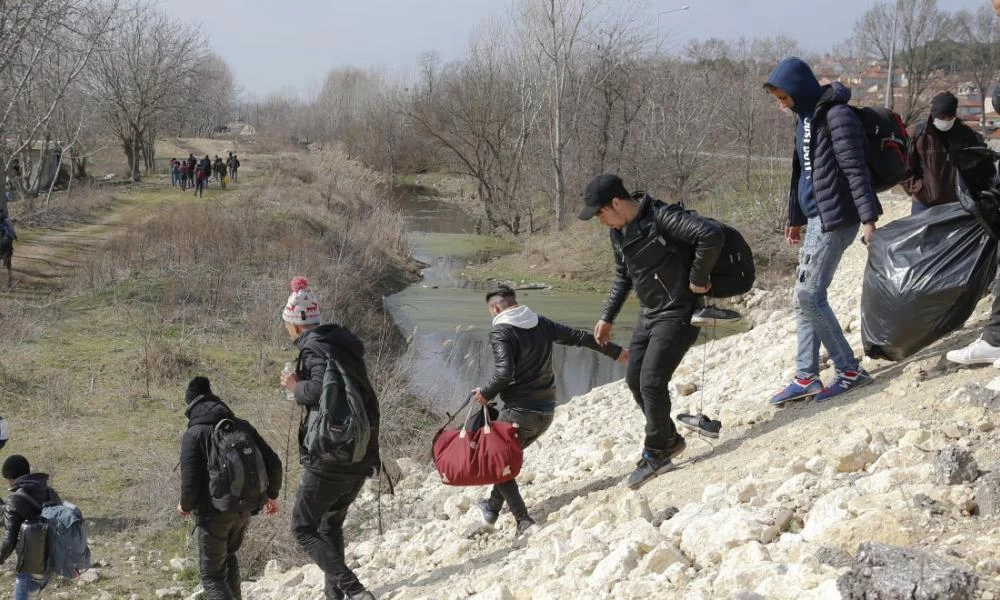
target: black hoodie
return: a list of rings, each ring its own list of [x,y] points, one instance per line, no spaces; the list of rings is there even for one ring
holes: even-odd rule
[[[300,463],[314,473],[329,476],[369,476],[379,464],[378,441],[380,414],[377,396],[369,380],[364,360],[364,348],[360,339],[347,329],[335,324],[323,324],[302,333],[295,341],[295,346],[300,349],[296,370],[300,381],[294,390],[295,401],[305,408],[299,430]],[[336,464],[322,461],[309,455],[302,443],[309,411],[317,410],[322,391],[327,362],[326,355],[334,356],[365,394],[367,410],[371,428],[371,434],[367,456],[361,461],[351,465]]]
[[[54,503],[62,502],[53,488],[48,487],[49,475],[42,473],[31,473],[16,479],[10,490],[11,494],[7,500],[4,510],[5,533],[0,548],[0,563],[4,562],[16,548],[22,523],[27,520],[37,519],[41,513],[39,506],[49,502]],[[36,502],[37,506],[21,495],[18,490],[29,495]]]
[[[246,421],[235,417],[230,408],[215,395],[206,394],[196,398],[188,407],[184,415],[188,417],[188,428],[183,436],[180,459],[181,481],[181,494],[180,505],[183,510],[195,512],[202,519],[217,512],[212,505],[208,490],[208,465],[209,447],[214,426],[221,420],[227,418],[235,422],[244,430],[252,434],[264,460],[268,481],[268,497],[274,500],[278,496],[282,483],[282,464],[280,459],[254,428]]]

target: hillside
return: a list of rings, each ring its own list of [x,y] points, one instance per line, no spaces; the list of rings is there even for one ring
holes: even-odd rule
[[[699,408],[724,420],[723,438],[713,443],[690,436],[679,470],[661,476],[636,493],[621,484],[638,458],[643,420],[622,382],[606,385],[561,407],[549,432],[528,451],[520,483],[529,508],[541,527],[525,540],[513,540],[513,520],[505,513],[493,534],[471,540],[462,535],[480,519],[475,503],[484,490],[443,486],[424,456],[398,461],[403,478],[394,497],[382,496],[385,535],[378,537],[374,518],[363,522],[365,534],[348,546],[349,562],[378,598],[435,599],[474,597],[483,600],[571,598],[726,598],[744,591],[742,598],[861,598],[856,590],[891,584],[921,597],[1000,598],[1000,482],[994,466],[1000,461],[1000,372],[987,368],[957,369],[943,363],[943,352],[973,340],[988,313],[990,298],[984,299],[966,328],[900,365],[864,359],[877,383],[828,404],[800,403],[781,410],[768,406],[767,399],[794,371],[795,327],[788,290],[756,294],[747,302],[753,330],[697,347],[688,354],[674,381],[700,388],[686,398],[674,393],[676,411]],[[310,600],[322,598],[322,574],[313,566],[290,569],[276,562],[269,565],[264,579],[244,585],[245,600]],[[858,243],[849,250],[831,289],[831,303],[847,326],[853,347],[859,348],[858,303],[866,250]],[[896,555],[886,558],[879,546],[859,553],[859,545],[866,540],[929,551],[939,559],[913,559],[925,578],[917,589],[909,583]],[[962,466],[978,481],[944,484]],[[995,469],[993,474],[978,476],[960,449],[967,449],[981,470]],[[901,201],[887,205],[888,217],[900,216],[909,208]],[[362,507],[375,504],[375,489],[369,486],[361,498]],[[978,577],[977,591],[963,596]],[[851,570],[855,559],[865,566]],[[888,559],[888,570],[876,565]]]

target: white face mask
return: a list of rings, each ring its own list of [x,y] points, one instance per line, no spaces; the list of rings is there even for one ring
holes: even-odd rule
[[[955,123],[955,119],[948,120],[944,120],[935,118],[933,121],[933,125],[939,130],[943,132],[947,132],[952,128]]]

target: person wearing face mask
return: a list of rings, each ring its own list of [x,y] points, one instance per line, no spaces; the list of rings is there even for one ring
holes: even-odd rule
[[[915,126],[911,133],[910,152],[908,158],[908,178],[901,184],[912,200],[911,214],[916,214],[930,207],[957,201],[955,156],[958,151],[967,147],[984,145],[983,138],[957,117],[958,99],[948,91],[937,94],[932,100],[928,120]]]

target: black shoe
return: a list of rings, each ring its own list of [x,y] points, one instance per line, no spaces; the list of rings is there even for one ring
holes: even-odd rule
[[[488,499],[483,499],[477,505],[481,512],[484,522],[489,525],[494,525],[497,521],[499,517],[499,510],[493,510],[490,505]]]
[[[638,462],[637,467],[628,478],[627,487],[632,490],[637,490],[650,480],[676,467],[670,460],[681,454],[686,448],[686,442],[682,436],[677,435],[674,444],[665,450],[657,451],[645,450],[641,458]]]
[[[518,520],[517,524],[516,537],[520,537],[524,535],[532,527],[536,525],[536,522],[529,516],[522,519]]]
[[[692,415],[690,414],[681,413],[677,415],[677,422],[688,429],[695,431],[704,436],[715,439],[719,439],[721,428],[721,422],[717,420],[712,420],[701,414]]]
[[[735,323],[742,320],[742,315],[736,311],[712,306],[708,306],[695,311],[691,319],[691,324],[696,327],[720,325]]]
[[[364,591],[359,593],[353,594],[349,594],[345,595],[345,600],[376,600],[376,598],[372,592],[368,591]]]

